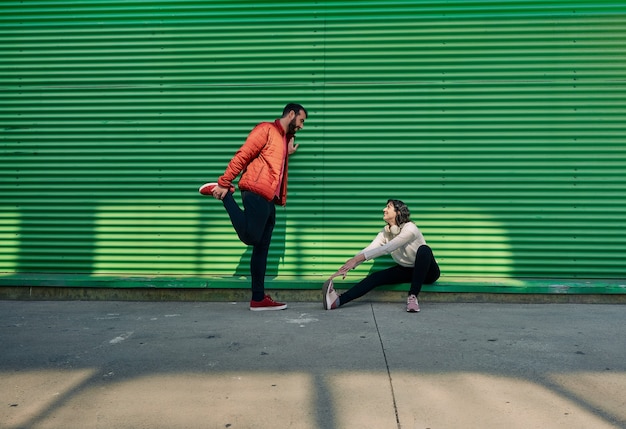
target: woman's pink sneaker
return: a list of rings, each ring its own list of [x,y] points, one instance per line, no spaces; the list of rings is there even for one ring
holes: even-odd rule
[[[325,310],[337,309],[339,301],[339,296],[334,289],[332,279],[329,279],[324,283],[323,288],[323,305]]]
[[[408,296],[407,300],[407,304],[406,311],[409,312],[414,312],[412,313],[420,312],[420,309],[418,301],[416,296],[412,294]]]

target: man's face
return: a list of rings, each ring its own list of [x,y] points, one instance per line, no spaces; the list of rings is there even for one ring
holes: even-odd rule
[[[293,112],[289,113],[294,115],[288,126],[288,131],[287,129],[288,134],[294,134],[299,130],[303,128],[306,117],[304,111],[299,111],[297,115],[296,116]]]

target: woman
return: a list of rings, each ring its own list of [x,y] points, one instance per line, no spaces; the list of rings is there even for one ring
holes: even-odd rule
[[[417,227],[410,219],[410,213],[408,207],[402,201],[390,199],[383,211],[383,219],[387,224],[378,234],[371,244],[345,263],[324,285],[323,292],[323,303],[326,310],[334,309],[364,295],[378,286],[405,283],[410,283],[411,287],[408,293],[406,312],[420,312],[420,307],[417,298],[423,284],[432,284],[440,277],[440,270],[431,250],[426,243],[422,234]],[[340,295],[334,290],[332,278],[342,275],[345,280],[346,273],[363,262],[389,253],[397,264],[393,267],[380,271],[371,274],[344,293]]]

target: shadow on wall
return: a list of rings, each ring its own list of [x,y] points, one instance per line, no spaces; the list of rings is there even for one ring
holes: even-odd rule
[[[497,221],[487,214],[475,214],[475,210],[467,209],[467,213],[450,220],[450,215],[445,213],[417,214],[411,217],[423,234],[426,241],[433,250],[434,255],[440,265],[442,276],[467,276],[473,274],[478,277],[514,278],[515,265],[514,251],[506,229]],[[368,275],[396,265],[391,256],[385,255],[363,264],[350,273],[344,281],[338,281],[342,288],[346,288]],[[353,254],[347,254],[343,260],[338,260],[337,268],[346,260],[362,249],[369,245],[379,231],[378,227],[373,229],[369,236]],[[476,273],[470,273],[473,268]],[[489,240],[484,240],[487,235]]]
[[[109,200],[102,201],[83,200],[71,203],[71,207],[80,207],[80,212],[70,213],[64,207],[45,203],[19,208],[2,207],[3,227],[0,235],[4,272],[10,275],[31,274],[77,274],[138,275],[215,275],[231,273],[233,277],[248,277],[250,272],[249,264],[252,248],[240,242],[221,204],[199,206],[195,200]],[[276,278],[285,259],[287,211],[277,207],[277,217],[268,260],[267,278]],[[209,245],[215,241],[223,243],[223,247]]]
[[[210,275],[213,268],[220,269],[224,276],[248,277],[251,248],[239,242],[222,205],[199,204],[196,198],[173,201],[109,200],[97,204],[93,201],[81,201],[82,212],[73,214],[48,204],[22,209],[16,213],[3,238],[5,258],[14,258],[13,262],[5,262],[8,273],[12,265],[17,273],[155,275]],[[476,276],[511,277],[515,275],[515,257],[507,232],[497,221],[487,214],[478,214],[468,209],[468,213],[451,220],[449,215],[433,212],[416,214],[413,218],[432,248],[441,267],[443,276],[468,275],[468,267],[481,267]],[[272,279],[284,274],[300,276],[318,275],[322,278],[331,274],[358,251],[369,244],[380,228],[376,221],[371,228],[355,228],[348,223],[333,226],[345,232],[348,227],[354,228],[354,235],[364,237],[353,250],[330,257],[306,259],[307,255],[320,254],[319,242],[306,242],[312,238],[324,239],[319,231],[298,226],[285,208],[277,207],[276,222],[268,259],[267,278]],[[369,273],[394,265],[390,257],[382,257],[357,268],[345,281],[353,284]],[[214,247],[207,252],[207,242],[215,240],[224,243],[226,248]],[[5,209],[5,224],[11,216]],[[487,234],[492,238],[486,243],[484,238]],[[321,254],[328,254],[328,249],[322,249]],[[380,215],[374,210],[372,219]],[[346,249],[346,243],[336,244]]]
[[[96,256],[96,249],[99,244],[95,238],[97,207],[94,201],[80,199],[80,203],[69,203],[81,206],[80,213],[67,213],[62,205],[45,202],[39,202],[35,205],[20,208],[16,216],[18,220],[15,235],[14,248],[15,256],[15,273],[70,273],[87,274],[93,272]],[[54,201],[54,197],[48,200]],[[68,199],[64,194],[63,198]]]

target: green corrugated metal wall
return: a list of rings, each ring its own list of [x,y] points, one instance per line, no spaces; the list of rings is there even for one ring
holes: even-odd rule
[[[287,209],[279,209],[268,275],[318,282],[370,241],[381,226],[382,209],[389,197],[406,201],[448,278],[572,278],[624,279],[626,270],[626,3],[610,1],[302,1],[297,3],[232,1],[43,0],[0,2],[0,272],[13,280],[29,274],[66,275],[237,277],[246,273],[249,254],[237,239],[219,202],[196,194],[199,184],[216,179],[255,123],[276,118],[287,101],[306,105],[311,115],[299,135],[300,149],[290,162],[290,191]],[[363,275],[372,265],[358,268]]]

